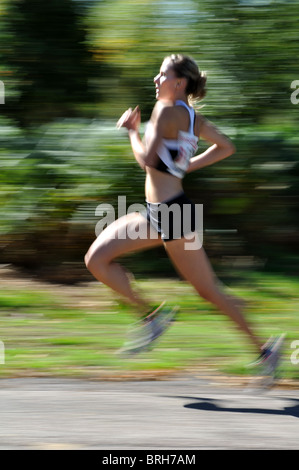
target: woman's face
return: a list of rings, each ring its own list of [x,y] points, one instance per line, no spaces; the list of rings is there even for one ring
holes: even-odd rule
[[[171,66],[171,62],[169,60],[165,60],[162,64],[159,74],[154,78],[155,88],[156,86],[156,99],[161,100],[173,100],[175,94],[176,86],[178,79],[175,74]]]

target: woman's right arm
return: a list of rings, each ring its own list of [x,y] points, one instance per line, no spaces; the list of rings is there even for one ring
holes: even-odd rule
[[[167,126],[167,111],[165,110],[161,111],[154,125],[153,124],[152,134],[147,147],[146,148],[140,137],[139,132],[140,121],[141,121],[139,108],[138,107],[133,111],[129,112],[125,120],[122,122],[120,118],[121,127],[125,127],[128,129],[131,146],[136,160],[143,170],[147,166],[156,167],[158,159],[157,154],[157,150],[161,142]]]
[[[132,112],[131,108],[124,112],[117,124],[118,129],[122,127],[127,128],[133,153],[138,164],[144,171],[145,167],[144,157],[145,155],[145,147],[140,137],[139,132],[139,128],[141,121],[141,115],[140,110],[138,105]]]

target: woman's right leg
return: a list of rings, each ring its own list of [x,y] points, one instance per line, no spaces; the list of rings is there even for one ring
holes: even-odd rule
[[[186,250],[185,247],[188,242],[185,238],[166,243],[166,250],[174,265],[180,273],[196,290],[202,297],[213,304],[222,312],[227,315],[250,340],[255,346],[260,354],[263,346],[263,343],[252,331],[241,310],[240,306],[241,302],[220,289],[219,283],[209,260],[199,240],[197,244],[199,248],[194,250]],[[196,233],[196,240],[198,236]]]
[[[88,269],[98,281],[103,283],[121,295],[130,302],[136,305],[143,311],[147,311],[149,307],[147,302],[132,288],[131,283],[132,275],[119,264],[114,261],[118,257],[129,252],[161,246],[163,243],[160,237],[156,238],[151,237],[149,224],[146,218],[139,213],[131,213],[119,219],[111,224],[102,232],[91,246],[85,256],[85,262]],[[133,240],[135,233],[140,234],[144,234],[144,238],[138,237]]]

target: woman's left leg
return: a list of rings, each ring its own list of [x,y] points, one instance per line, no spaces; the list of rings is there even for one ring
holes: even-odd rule
[[[136,289],[133,289],[131,281],[133,276],[120,264],[115,260],[126,253],[157,247],[163,244],[161,238],[151,238],[150,228],[147,220],[141,213],[131,213],[120,218],[112,223],[104,230],[101,233],[91,246],[85,256],[85,262],[88,269],[97,280],[105,284],[123,297],[123,299],[139,307],[142,313],[147,312],[150,307],[147,301],[140,296]],[[142,237],[131,237],[130,234],[135,234],[136,228],[146,236]]]
[[[215,305],[220,311],[229,316],[238,327],[250,340],[257,348],[260,354],[263,344],[253,332],[245,319],[240,308],[240,302],[235,298],[227,294],[221,290],[217,279],[206,254],[199,241],[197,233],[194,234],[197,239],[197,248],[190,250],[186,249],[190,241],[184,238],[170,241],[165,244],[165,248],[170,258],[182,277],[192,284],[201,297]]]

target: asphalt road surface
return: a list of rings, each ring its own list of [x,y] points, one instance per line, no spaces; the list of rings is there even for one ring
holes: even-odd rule
[[[0,450],[18,449],[67,449],[141,450],[154,449],[233,449],[299,449],[299,390],[289,390],[273,389],[265,393],[260,391],[209,383],[201,379],[193,378],[159,381],[109,382],[77,380],[31,378],[33,379],[0,379]]]

